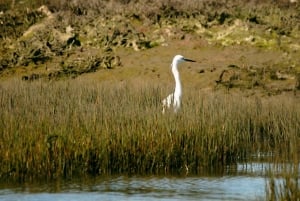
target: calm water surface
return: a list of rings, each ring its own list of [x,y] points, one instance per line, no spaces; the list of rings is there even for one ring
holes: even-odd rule
[[[170,176],[162,177],[155,176],[145,177],[134,176],[132,177],[122,176],[105,178],[101,177],[97,178],[48,183],[38,184],[28,184],[17,185],[0,184],[0,200],[3,201],[54,201],[86,201],[101,200],[106,201],[137,200],[147,200],[151,201],[162,200],[250,200],[265,200],[265,189],[267,182],[265,175],[265,171],[268,164],[256,163],[246,165],[240,164],[228,167],[223,175],[215,176],[197,176],[175,177]]]

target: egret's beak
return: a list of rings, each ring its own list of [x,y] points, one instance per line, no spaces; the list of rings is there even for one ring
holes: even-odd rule
[[[191,62],[197,62],[194,60],[183,58],[184,61]]]

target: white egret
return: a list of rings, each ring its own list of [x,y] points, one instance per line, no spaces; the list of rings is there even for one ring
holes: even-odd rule
[[[165,113],[166,108],[174,107],[173,108],[175,113],[180,109],[182,92],[182,88],[179,73],[178,68],[178,64],[185,61],[188,62],[196,62],[193,60],[184,58],[182,55],[176,55],[173,59],[172,63],[171,64],[172,72],[174,76],[175,82],[175,88],[174,93],[169,94],[166,98],[162,101],[163,107],[162,113]]]

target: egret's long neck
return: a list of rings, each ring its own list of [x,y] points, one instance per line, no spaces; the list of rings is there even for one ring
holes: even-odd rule
[[[182,94],[182,89],[179,73],[177,63],[172,63],[172,72],[174,76],[175,82],[175,88],[174,95],[180,97]]]

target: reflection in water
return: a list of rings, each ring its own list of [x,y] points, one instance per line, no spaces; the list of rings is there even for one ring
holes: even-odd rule
[[[266,185],[265,174],[266,169],[270,169],[270,164],[257,163],[251,164],[238,164],[234,166],[228,166],[224,174],[219,176],[175,177],[159,177],[155,176],[147,177],[127,177],[123,176],[106,178],[98,178],[67,181],[47,184],[24,184],[21,186],[7,186],[7,184],[0,185],[0,200],[6,201],[49,200],[74,201],[95,200],[162,200],[263,200],[265,196],[265,189]]]
[[[81,186],[80,184],[66,185],[62,191],[54,193],[46,192],[31,193],[29,190],[21,191],[17,189],[5,190],[0,190],[0,200],[6,201],[19,200],[60,200],[64,201],[75,200],[81,201],[86,200],[152,200],[258,200],[258,198],[262,198],[264,194],[264,187],[265,183],[264,178],[258,177],[233,177],[211,178],[199,178],[195,177],[181,178],[159,178],[155,177],[147,178],[140,178],[134,177],[132,178],[122,177],[100,182],[92,186]]]

